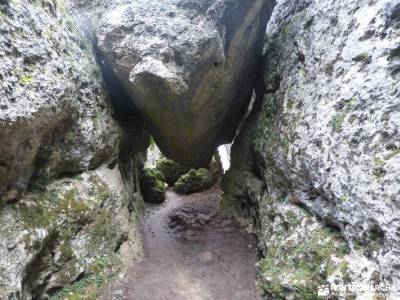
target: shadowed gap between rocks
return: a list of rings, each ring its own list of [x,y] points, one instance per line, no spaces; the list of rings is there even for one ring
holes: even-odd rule
[[[105,85],[110,97],[111,103],[114,111],[113,116],[123,128],[128,130],[135,129],[138,125],[143,123],[143,119],[139,111],[135,105],[133,99],[130,97],[112,68],[107,62],[105,58],[94,42],[94,48],[97,60],[100,66],[102,72]]]
[[[145,127],[144,120],[136,106],[133,99],[128,93],[115,72],[109,64],[104,56],[94,43],[95,54],[102,71],[104,81],[113,109],[113,116],[126,132],[124,141],[122,142],[124,146],[121,147],[119,162],[122,173],[129,173],[124,171],[124,169],[129,168],[133,162],[129,158],[129,150],[131,147],[127,146],[133,142],[128,138],[135,135],[130,134],[129,132]],[[249,96],[249,101],[240,108],[241,114],[240,121],[240,125],[231,130],[233,134],[232,138],[238,135],[239,131],[241,130],[241,126],[252,111],[257,109],[257,104],[261,103],[261,95],[263,95],[266,89],[264,86],[255,86],[253,97]],[[256,71],[255,77],[262,77],[262,61],[260,60],[260,66]],[[257,295],[253,294],[251,296],[258,299]],[[257,256],[261,255],[257,250]],[[256,80],[256,82],[263,82],[260,80]],[[226,139],[223,143],[227,143]]]

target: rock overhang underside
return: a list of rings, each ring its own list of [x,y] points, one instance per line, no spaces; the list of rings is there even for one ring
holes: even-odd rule
[[[93,24],[96,41],[99,51],[114,71],[143,116],[149,130],[165,155],[182,164],[199,167],[207,165],[218,145],[231,142],[250,102],[262,52],[266,24],[275,2],[266,0],[242,1],[189,1],[185,0],[173,1],[130,1],[120,0],[108,2],[94,14]]]

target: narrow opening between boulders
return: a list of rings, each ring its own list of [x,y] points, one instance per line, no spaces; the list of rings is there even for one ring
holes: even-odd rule
[[[112,106],[114,111],[113,116],[119,123],[122,127],[127,128],[134,128],[134,125],[142,121],[141,115],[139,111],[136,107],[132,98],[130,97],[125,88],[117,76],[114,71],[110,66],[104,56],[98,48],[94,46],[95,51],[98,61],[100,65],[103,77],[109,96]]]

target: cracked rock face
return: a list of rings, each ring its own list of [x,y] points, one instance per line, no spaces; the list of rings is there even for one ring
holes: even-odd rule
[[[131,121],[128,129],[119,125],[112,115],[111,101],[119,103],[125,98],[114,91],[106,91],[100,68],[96,61],[92,47],[79,23],[68,8],[69,2],[44,0],[22,1],[0,1],[0,299],[47,299],[64,287],[81,278],[102,274],[98,266],[113,264],[118,270],[117,261],[124,258],[130,261],[140,253],[140,243],[133,220],[143,204],[140,191],[139,179],[148,139],[140,116]],[[107,85],[115,86],[108,80]],[[124,111],[124,116],[132,113]]]
[[[280,292],[297,291],[303,277],[306,286],[314,282],[307,272],[310,266],[321,268],[333,258],[314,259],[308,255],[310,249],[289,249],[286,243],[281,244],[286,248],[285,257],[273,252],[280,240],[295,244],[309,234],[310,228],[332,226],[340,231],[350,247],[350,252],[341,256],[352,256],[351,263],[346,266],[346,276],[339,282],[362,283],[389,283],[395,288],[400,286],[399,268],[400,264],[399,212],[400,190],[400,11],[400,1],[341,1],[283,0],[278,2],[267,31],[266,57],[263,78],[264,92],[258,92],[258,101],[250,118],[233,148],[231,171],[224,181],[225,198],[242,203],[257,220],[266,258],[276,258],[264,269],[277,268],[281,284],[274,286],[269,272],[265,273],[267,280],[263,283],[266,293],[277,297]],[[294,278],[289,271],[300,250],[306,258],[302,278]],[[308,229],[302,229],[304,217],[293,224],[285,211],[290,210],[293,218],[299,220],[300,207],[318,218],[310,221]],[[371,299],[383,295],[359,292],[354,295],[360,299]],[[387,299],[398,299],[399,294],[393,291],[386,293]],[[328,283],[337,272],[333,269],[325,274]],[[287,224],[280,231],[279,226],[271,227],[270,222]],[[279,237],[276,243],[271,243],[270,236]]]
[[[151,132],[163,152],[172,159],[183,164],[194,166],[203,166],[207,165],[217,145],[231,141],[250,100],[257,66],[261,55],[265,26],[274,1],[266,0],[236,1],[213,0],[207,1],[185,0],[173,1],[141,0],[135,1],[121,0],[106,1],[98,12],[94,27],[99,49],[116,72],[144,117]]]
[[[112,266],[119,263],[120,255],[124,255],[131,260],[141,255],[141,247],[139,235],[131,219],[124,184],[118,168],[110,169],[102,167],[94,171],[88,171],[73,179],[66,179],[58,180],[49,185],[44,192],[31,194],[23,198],[19,202],[3,207],[0,211],[0,254],[2,258],[0,262],[0,299],[42,299],[47,298],[63,287],[77,280],[79,276],[97,274],[100,263],[106,263]]]
[[[7,201],[13,200],[21,195],[32,177],[44,184],[50,178],[66,174],[71,174],[98,167],[102,162],[117,157],[118,146],[122,133],[116,122],[111,118],[111,108],[102,82],[100,69],[97,64],[90,43],[85,37],[82,29],[71,15],[63,1],[37,1],[33,3],[25,1],[13,1],[6,4],[0,3],[0,160],[0,197]]]

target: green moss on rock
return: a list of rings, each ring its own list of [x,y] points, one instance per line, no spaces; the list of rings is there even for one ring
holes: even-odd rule
[[[165,201],[166,197],[166,190],[164,184],[164,177],[162,173],[156,169],[148,168],[144,168],[141,181],[141,187],[144,201],[152,203],[161,203]]]
[[[189,194],[203,191],[208,189],[212,187],[213,183],[213,177],[211,172],[206,169],[202,168],[197,170],[192,169],[186,174],[180,177],[178,181],[175,184],[174,188],[177,193],[182,194]]]
[[[111,256],[106,256],[98,257],[92,264],[90,268],[90,273],[85,276],[81,279],[66,287],[54,293],[50,298],[50,300],[94,300],[100,297],[103,286],[112,282],[122,269],[121,262],[117,256]]]
[[[189,169],[171,160],[166,158],[162,158],[156,162],[156,169],[162,173],[164,177],[165,182],[170,186],[172,186],[178,181],[179,177],[180,177],[189,171]]]
[[[335,132],[340,132],[342,129],[344,121],[345,123],[346,115],[348,115],[344,112],[340,112],[338,113],[337,113],[332,117],[331,124],[332,127]]]
[[[341,277],[342,282],[348,282],[350,277],[348,270],[348,264],[343,258],[350,250],[346,242],[338,230],[332,229],[328,227],[321,227],[307,230],[303,229],[305,236],[297,236],[299,229],[305,221],[310,222],[308,216],[304,216],[300,211],[296,213],[289,211],[281,214],[282,223],[273,225],[270,235],[269,235],[274,242],[269,244],[265,252],[265,257],[260,261],[259,266],[260,281],[258,287],[261,292],[275,299],[286,299],[287,294],[293,295],[293,299],[317,299],[318,286],[323,285],[328,283],[327,278],[337,272]],[[291,220],[296,219],[296,222],[286,222],[289,212]]]

